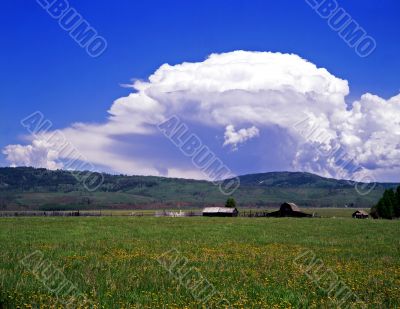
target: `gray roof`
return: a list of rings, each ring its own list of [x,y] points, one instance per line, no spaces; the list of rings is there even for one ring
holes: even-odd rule
[[[286,204],[287,204],[291,207],[292,211],[300,211],[300,208],[294,203],[284,202],[286,203],[282,204],[282,206]]]
[[[205,207],[202,212],[205,213],[233,213],[238,210],[236,208],[220,207]]]
[[[366,211],[362,210],[358,210],[356,211],[352,214],[359,213],[363,215],[368,215],[368,213]]]

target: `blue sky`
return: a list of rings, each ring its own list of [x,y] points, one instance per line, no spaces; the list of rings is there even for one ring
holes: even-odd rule
[[[67,127],[76,122],[91,123],[105,122],[108,116],[107,112],[114,100],[132,93],[131,89],[121,87],[120,84],[132,83],[132,79],[146,79],[164,63],[173,65],[185,62],[202,62],[212,53],[227,53],[235,50],[266,51],[296,54],[319,67],[325,68],[335,77],[349,81],[350,94],[345,98],[349,104],[365,93],[371,93],[387,99],[400,93],[399,73],[400,69],[400,20],[397,15],[400,8],[399,1],[342,1],[338,3],[377,41],[377,47],[373,54],[365,58],[359,57],[304,1],[234,1],[109,1],[68,1],[107,41],[108,47],[104,54],[95,59],[88,56],[55,21],[33,0],[14,0],[3,3],[0,21],[2,44],[0,61],[2,90],[0,94],[1,109],[0,134],[0,149],[11,144],[27,144],[23,137],[27,133],[19,121],[37,109],[53,122],[55,129]],[[286,168],[285,164],[274,166],[274,161],[264,165],[240,164],[234,169],[240,172],[253,172],[260,168],[272,170]],[[4,155],[0,155],[0,165],[8,165]],[[268,140],[272,148],[274,139],[272,134]],[[235,162],[235,158],[227,156],[226,160]],[[129,138],[123,140],[134,147]],[[237,161],[243,155],[239,150]],[[271,157],[263,159],[269,162]],[[200,135],[206,131],[198,131]]]

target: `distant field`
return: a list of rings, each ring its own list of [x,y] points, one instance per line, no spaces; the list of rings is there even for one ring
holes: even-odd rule
[[[351,218],[352,213],[357,209],[353,208],[303,208],[302,210],[307,213],[312,214],[318,217],[327,218]],[[163,211],[161,210],[86,210],[81,212],[81,214],[100,214],[103,216],[154,216],[157,211]],[[264,207],[256,208],[239,208],[239,212],[243,214],[244,213],[246,214],[258,212],[272,212],[278,210],[278,208],[268,208]],[[166,211],[177,212],[183,211],[186,212],[193,212],[201,215],[201,208],[191,208],[187,209],[177,208],[167,208]],[[0,211],[0,217],[3,214],[8,214],[13,215],[16,211]],[[30,214],[37,213],[37,211],[21,211],[17,212],[29,215]],[[369,212],[369,209],[362,209],[368,212]]]
[[[306,212],[310,213],[314,213],[320,217],[329,218],[335,217],[340,218],[351,218],[351,215],[358,209],[350,208],[305,208],[301,210],[303,210]],[[359,208],[364,210],[368,213],[371,209],[363,208]]]
[[[318,217],[327,218],[351,218],[352,214],[358,209],[362,209],[369,213],[370,209],[364,208],[332,208],[324,207],[320,208],[312,207],[305,207],[300,209],[306,213],[313,214]],[[278,210],[278,208],[249,208],[251,209],[243,208],[239,208],[240,211],[244,212],[249,213],[249,211],[256,212],[265,211],[270,212]]]
[[[188,218],[122,217],[84,217],[66,218],[53,217],[49,218],[0,218],[0,307],[19,308],[48,308],[58,303],[55,292],[50,292],[33,274],[31,265],[38,269],[37,255],[25,260],[24,264],[18,263],[21,259],[37,250],[46,260],[41,269],[47,264],[58,268],[69,282],[73,283],[82,295],[77,302],[100,308],[197,308],[202,304],[191,296],[191,289],[178,283],[158,261],[161,255],[172,248],[187,260],[187,267],[194,267],[218,292],[207,301],[207,306],[212,308],[224,297],[233,308],[323,308],[332,307],[336,298],[329,296],[304,274],[305,268],[294,260],[305,250],[311,250],[324,266],[332,270],[360,301],[364,301],[371,308],[395,308],[400,306],[400,244],[399,239],[400,221],[338,219],[212,218],[194,217]],[[360,307],[353,296],[348,303]],[[52,279],[51,270],[44,273]]]

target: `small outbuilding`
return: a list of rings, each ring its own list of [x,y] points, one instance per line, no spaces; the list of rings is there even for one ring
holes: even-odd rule
[[[203,216],[216,217],[237,217],[238,215],[238,211],[236,208],[222,207],[207,207],[203,209],[202,214]]]
[[[269,217],[313,217],[311,216],[313,215],[302,212],[298,206],[294,203],[293,203],[286,202],[281,205],[279,210],[268,214]]]
[[[369,215],[366,211],[362,210],[358,210],[356,211],[352,214],[352,218],[362,219],[366,219],[370,216]]]

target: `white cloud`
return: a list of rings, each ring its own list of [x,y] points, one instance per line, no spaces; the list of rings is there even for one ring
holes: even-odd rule
[[[246,129],[244,128],[240,129],[239,131],[235,131],[235,129],[233,125],[228,125],[225,130],[224,137],[224,142],[223,146],[232,145],[233,150],[237,150],[237,148],[238,144],[246,142],[246,141],[255,137],[259,135],[259,129],[254,126],[251,127]]]
[[[31,145],[21,146],[23,145],[12,145],[6,146],[3,152],[7,157],[7,160],[11,162],[11,166],[15,166],[19,165],[26,166],[39,167],[43,167],[49,169],[58,169],[64,167],[61,163],[56,161],[59,155],[49,147],[50,145],[44,141],[38,140],[34,140]]]
[[[145,81],[137,81],[132,85],[133,93],[114,102],[110,108],[107,122],[100,124],[75,124],[62,130],[68,140],[90,162],[106,170],[124,173],[202,177],[200,173],[157,131],[156,124],[172,115],[176,114],[203,138],[203,142],[213,146],[213,151],[229,161],[231,169],[245,172],[269,170],[275,170],[275,163],[269,158],[285,158],[285,168],[315,172],[322,175],[339,177],[343,174],[334,157],[327,157],[326,153],[338,147],[357,164],[381,179],[393,178],[393,171],[400,172],[400,95],[388,100],[369,94],[364,95],[347,110],[345,99],[349,92],[348,82],[332,75],[325,68],[320,68],[296,55],[266,52],[233,51],[229,53],[213,54],[202,62],[172,65],[164,64]],[[43,138],[31,136],[31,145],[9,145],[3,150],[11,164],[41,166],[52,168],[60,167],[69,155],[59,151],[57,145],[43,145]],[[230,145],[235,149],[240,144],[259,135],[259,139],[245,145],[252,148],[248,153],[250,160],[231,160],[243,154],[239,152],[230,152],[223,146]],[[264,144],[271,136],[275,136],[275,147],[265,150]],[[292,155],[280,153],[286,149],[295,149]],[[291,145],[279,145],[288,141],[290,136]],[[315,130],[309,131],[310,126]]]

